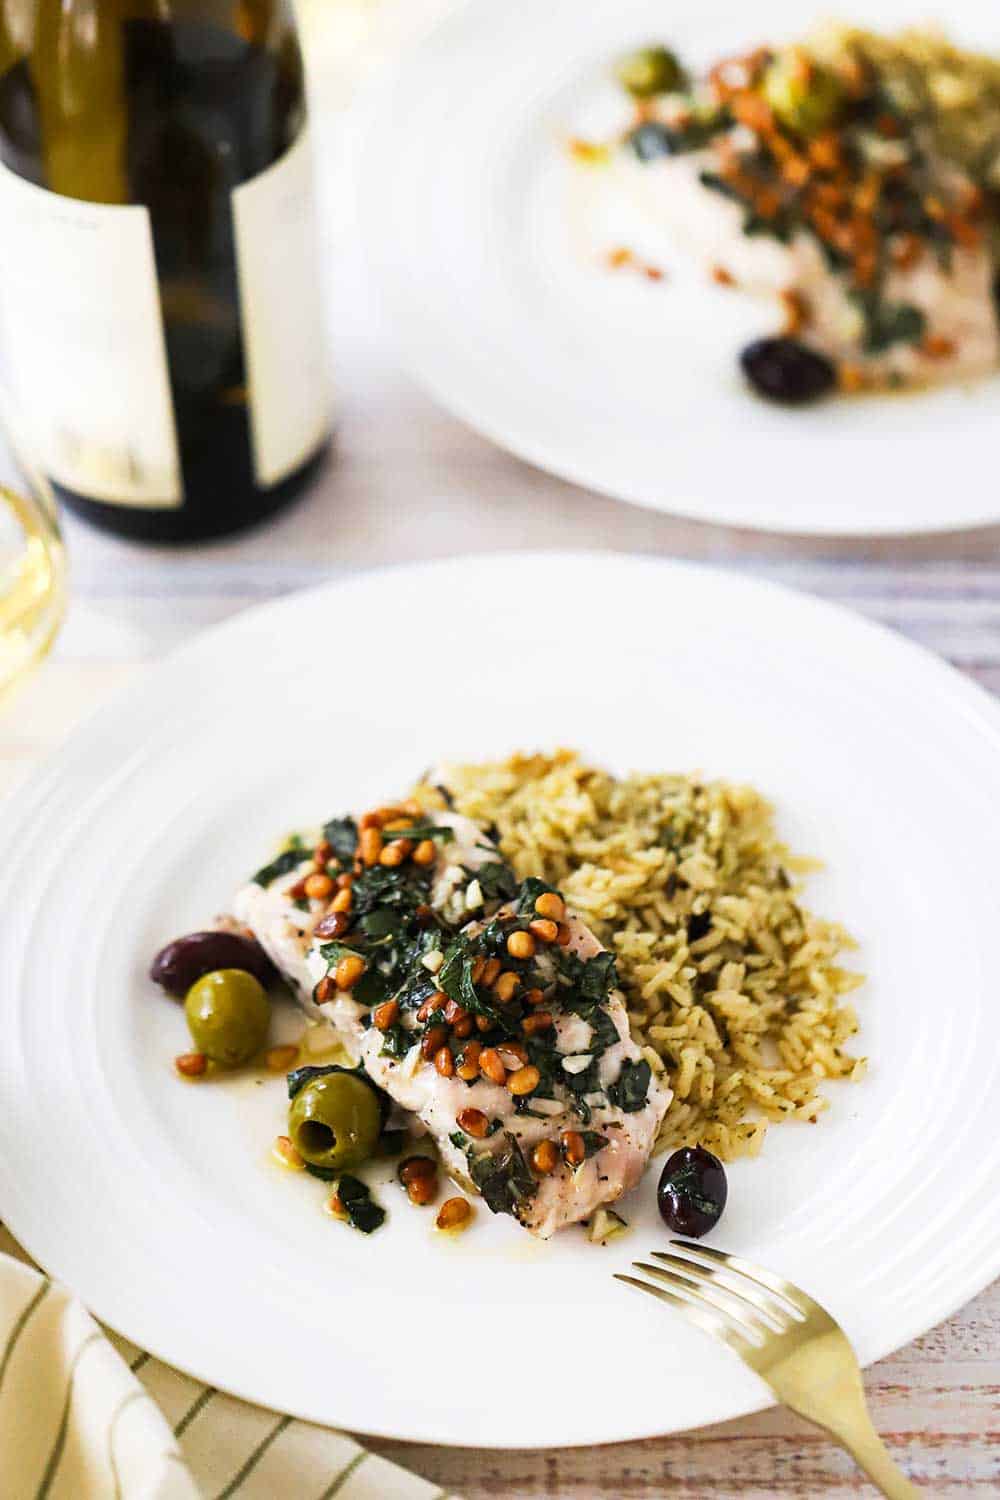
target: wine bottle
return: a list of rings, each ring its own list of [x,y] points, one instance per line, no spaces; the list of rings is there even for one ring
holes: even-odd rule
[[[0,369],[34,457],[66,504],[103,528],[140,539],[184,541],[223,534],[258,520],[292,498],[319,462],[329,440],[330,410],[302,60],[290,0],[0,0]]]

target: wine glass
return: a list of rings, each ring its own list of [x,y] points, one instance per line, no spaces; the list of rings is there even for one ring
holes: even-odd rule
[[[15,487],[0,483],[0,701],[41,660],[56,638],[65,610],[66,566],[55,500],[50,484],[21,454],[17,454],[18,466],[25,479]]]

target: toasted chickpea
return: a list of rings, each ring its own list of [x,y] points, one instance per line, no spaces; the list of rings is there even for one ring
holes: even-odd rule
[[[382,824],[383,831],[387,833],[394,833],[401,832],[411,827],[413,823],[413,819],[408,816],[384,816]]]
[[[272,1153],[277,1161],[282,1165],[292,1170],[304,1170],[304,1160],[288,1136],[278,1136],[275,1141],[272,1149]]]
[[[417,1019],[422,1022],[427,1020],[433,1013],[446,1005],[448,998],[442,991],[435,991],[422,1003],[417,1012]]]
[[[482,1111],[470,1107],[459,1112],[456,1117],[456,1122],[463,1131],[474,1138],[480,1139],[486,1136],[489,1126],[489,1122],[486,1116]]]
[[[551,1029],[553,1025],[553,1018],[550,1012],[544,1011],[537,1011],[525,1017],[522,1026],[525,1035],[531,1036],[543,1031]]]
[[[563,921],[565,914],[565,904],[561,897],[553,892],[545,892],[538,897],[535,903],[535,912],[541,918],[551,919],[557,923]]]
[[[472,1205],[465,1199],[460,1197],[449,1198],[441,1207],[435,1221],[436,1228],[441,1231],[455,1232],[465,1229],[471,1220],[473,1213]]]
[[[353,904],[353,892],[349,886],[338,891],[331,904],[331,911],[337,914],[347,915],[351,911]]]
[[[559,946],[564,947],[568,945],[571,939],[571,928],[566,924],[562,922],[559,926],[556,940]]]
[[[529,1064],[512,1073],[507,1080],[507,1086],[512,1094],[516,1096],[523,1096],[531,1093],[537,1086],[540,1080],[540,1074],[538,1068]]]
[[[537,1006],[543,1003],[545,998],[544,991],[539,988],[531,988],[524,993],[522,997],[525,1003],[531,1006]]]
[[[434,1053],[434,1065],[440,1076],[448,1078],[454,1076],[455,1068],[453,1055],[448,1045],[443,1045]]]
[[[480,1072],[492,1082],[498,1084],[505,1084],[507,1074],[502,1060],[496,1049],[492,1048],[482,1050],[479,1060]]]
[[[560,1139],[563,1153],[567,1162],[571,1165],[577,1166],[584,1161],[586,1153],[583,1139],[579,1132],[568,1130],[561,1133]]]
[[[434,863],[436,856],[436,848],[433,839],[425,839],[418,842],[413,851],[412,859],[415,864],[422,867],[428,866]]]
[[[467,1082],[473,1081],[480,1075],[480,1057],[482,1050],[482,1045],[476,1040],[469,1040],[462,1052],[462,1059],[456,1069],[457,1075]]]
[[[536,943],[530,932],[517,930],[509,935],[506,944],[507,950],[512,957],[521,960],[527,960],[533,957],[536,951]]]
[[[426,1060],[431,1060],[447,1040],[447,1028],[442,1025],[436,1025],[429,1028],[425,1033],[420,1044],[421,1056]]]
[[[475,985],[479,984],[486,965],[486,958],[480,955],[474,959],[472,965],[470,973],[471,982]]]
[[[337,989],[343,991],[351,989],[364,972],[366,967],[364,959],[355,954],[346,954],[339,961],[335,970],[334,979]]]
[[[502,965],[500,960],[494,957],[487,960],[482,971],[480,982],[487,987],[492,987],[502,970]]]
[[[520,986],[520,977],[512,971],[504,971],[499,977],[493,987],[494,993],[501,1002],[506,1003],[512,1000]]]
[[[338,892],[348,889],[353,885],[355,877],[352,873],[345,872],[338,875],[335,880],[335,884]]]
[[[364,865],[373,866],[379,861],[383,847],[382,833],[378,827],[370,827],[361,832],[359,840],[359,854]]]
[[[530,1163],[533,1169],[541,1175],[547,1175],[552,1172],[558,1163],[559,1153],[553,1141],[547,1139],[539,1142],[531,1152]]]
[[[412,1182],[421,1178],[434,1177],[437,1173],[437,1164],[434,1159],[423,1155],[415,1154],[407,1157],[400,1163],[397,1174],[402,1185],[407,1186]]]
[[[358,828],[360,833],[366,832],[370,829],[379,829],[381,825],[381,821],[380,814],[376,811],[371,811],[361,816],[358,822]]]
[[[524,1046],[517,1041],[505,1041],[498,1046],[497,1051],[507,1071],[513,1071],[528,1062],[528,1055]]]
[[[381,1031],[386,1031],[398,1021],[400,1010],[399,1002],[395,999],[391,999],[382,1003],[373,1010],[372,1019],[374,1026]]]
[[[314,999],[317,1004],[322,1004],[330,999],[334,990],[334,983],[330,976],[324,976],[317,984],[314,990]]]
[[[559,929],[557,923],[549,919],[535,919],[529,923],[529,930],[540,943],[550,944],[556,941]]]
[[[471,1016],[467,1015],[454,1023],[453,1030],[453,1035],[457,1038],[462,1039],[471,1036],[474,1026],[474,1022]]]
[[[264,1057],[265,1064],[268,1070],[276,1073],[287,1072],[292,1066],[299,1056],[299,1046],[292,1044],[274,1046],[266,1051]]]
[[[481,1015],[476,1015],[476,1026],[481,1033],[487,1033],[493,1024],[489,1017]]]
[[[395,868],[403,864],[409,852],[405,840],[398,840],[390,843],[384,847],[379,857],[379,862],[383,867]]]
[[[324,873],[314,873],[306,878],[304,882],[304,895],[310,899],[325,900],[331,896],[334,890],[334,883],[331,877]]]
[[[176,1056],[175,1061],[175,1068],[180,1075],[187,1078],[193,1078],[201,1076],[207,1071],[207,1055],[198,1051]]]
[[[418,1206],[424,1206],[432,1202],[437,1195],[438,1189],[438,1181],[436,1175],[419,1177],[406,1185],[407,1194],[411,1202]]]
[[[305,898],[305,877],[295,882],[288,890],[287,894],[290,899],[295,900],[299,900]]]
[[[326,863],[332,859],[334,855],[334,850],[332,844],[328,841],[324,839],[319,842],[315,848],[313,857],[315,862],[319,868],[325,867]]]
[[[443,1016],[446,1023],[453,1025],[458,1021],[466,1018],[468,1013],[462,1005],[453,999],[448,999],[443,1009]]]
[[[350,920],[346,912],[339,910],[328,910],[327,914],[319,920],[313,932],[313,936],[318,939],[327,940],[336,939],[344,935],[350,925]]]

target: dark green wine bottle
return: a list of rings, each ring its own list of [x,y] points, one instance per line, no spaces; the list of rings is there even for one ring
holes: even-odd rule
[[[328,440],[331,409],[318,269],[303,67],[289,0],[0,0],[0,369],[26,446],[69,506],[104,528],[139,539],[184,541],[223,534],[258,520],[291,499],[320,461]]]

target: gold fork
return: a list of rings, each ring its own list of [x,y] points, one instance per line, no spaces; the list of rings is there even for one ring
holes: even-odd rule
[[[870,1421],[857,1359],[845,1334],[828,1312],[793,1284],[738,1257],[709,1247],[674,1239],[671,1243],[686,1255],[650,1252],[657,1265],[633,1261],[634,1268],[655,1279],[660,1285],[618,1273],[614,1278],[669,1303],[698,1327],[730,1347],[765,1381],[781,1402],[837,1439],[889,1500],[906,1500],[920,1493],[895,1464]]]

